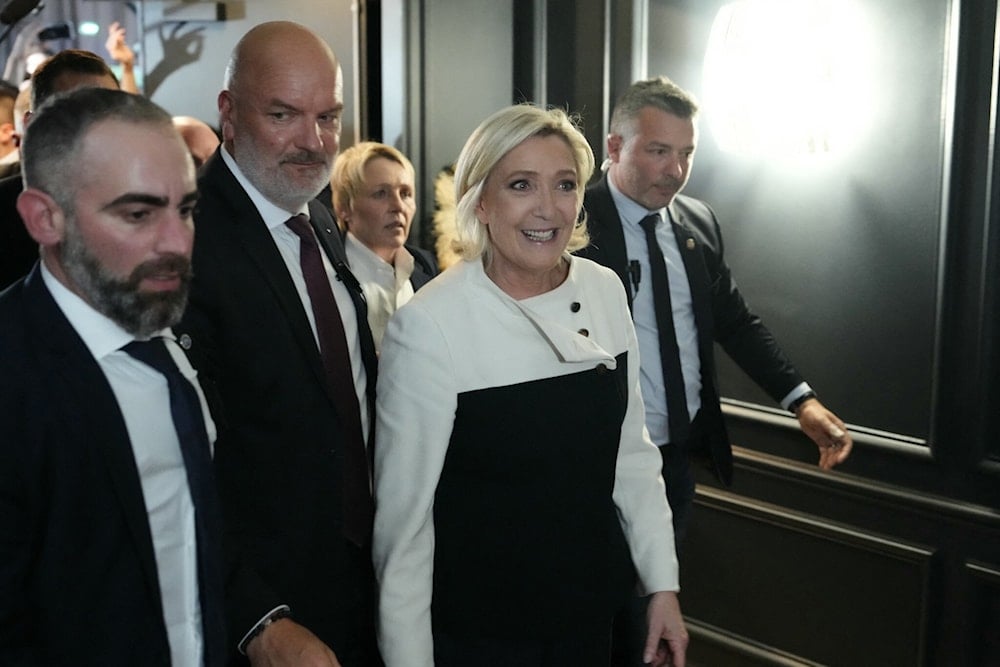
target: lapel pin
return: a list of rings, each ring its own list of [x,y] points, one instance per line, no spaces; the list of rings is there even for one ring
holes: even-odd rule
[[[190,350],[192,345],[192,339],[188,334],[184,333],[178,338],[178,343],[181,348],[185,350]]]

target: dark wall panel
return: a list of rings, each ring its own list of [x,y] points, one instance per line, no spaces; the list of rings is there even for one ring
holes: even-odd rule
[[[933,550],[882,535],[853,530],[813,516],[784,510],[725,492],[702,489],[683,562],[698,565],[682,569],[682,603],[686,614],[697,621],[719,627],[753,642],[770,646],[802,659],[828,665],[921,665],[925,649],[925,625]]]
[[[970,648],[970,659],[972,664],[985,665],[1000,665],[1000,568],[973,561],[965,564],[968,584],[971,590],[970,596],[970,618],[968,623],[964,623],[967,644]]]
[[[548,88],[547,99],[552,106],[561,106],[579,115],[584,133],[595,153],[600,155],[605,131],[603,116],[605,97],[603,69],[605,62],[604,31],[604,0],[547,0],[548,24],[546,58]]]

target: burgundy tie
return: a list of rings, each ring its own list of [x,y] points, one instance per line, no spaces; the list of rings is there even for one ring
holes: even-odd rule
[[[349,350],[343,324],[315,235],[306,216],[300,214],[289,219],[286,224],[300,239],[300,261],[315,320],[321,355],[330,391],[334,398],[344,431],[343,462],[343,494],[344,536],[358,545],[364,545],[370,537],[373,514],[373,503],[370,488],[370,476],[360,415],[360,407],[355,387]]]

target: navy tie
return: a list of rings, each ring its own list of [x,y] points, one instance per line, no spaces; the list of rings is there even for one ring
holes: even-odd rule
[[[685,388],[674,324],[671,298],[665,259],[656,237],[656,226],[660,221],[659,214],[650,214],[639,223],[645,233],[651,269],[651,279],[661,361],[667,399],[670,439],[672,444],[680,445],[687,440],[690,429],[690,417],[688,412]]]
[[[374,511],[370,481],[370,475],[361,419],[360,406],[355,386],[350,354],[343,323],[322,258],[314,232],[305,215],[296,215],[285,223],[300,239],[300,261],[316,325],[320,351],[329,389],[334,400],[344,431],[343,464],[343,509],[345,538],[360,546],[366,544],[370,536]]]
[[[161,373],[166,379],[169,393],[171,414],[180,444],[189,490],[195,513],[200,604],[202,617],[205,665],[221,664],[220,647],[224,652],[223,567],[221,551],[222,527],[221,510],[215,487],[209,441],[200,400],[193,386],[180,372],[161,337],[145,341],[133,341],[122,348],[125,352]]]

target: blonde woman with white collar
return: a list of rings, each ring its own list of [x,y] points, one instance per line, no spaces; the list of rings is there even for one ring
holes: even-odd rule
[[[361,284],[368,306],[368,322],[378,351],[389,319],[398,307],[406,303],[417,290],[437,274],[437,268],[431,253],[406,243],[416,209],[414,169],[410,161],[394,147],[376,142],[362,142],[343,151],[336,160],[331,178],[334,212],[342,232],[349,266]]]
[[[569,254],[587,243],[581,212],[583,189],[594,168],[594,157],[583,136],[562,111],[519,104],[492,115],[471,135],[457,163],[458,243],[463,260],[447,269],[394,315],[385,337],[379,376],[375,457],[376,513],[373,550],[379,591],[379,643],[387,667],[517,666],[608,666],[612,615],[632,594],[652,594],[646,656],[654,664],[683,665],[688,640],[677,599],[678,577],[669,507],[664,499],[660,455],[646,435],[639,383],[636,339],[621,283],[612,271]]]

